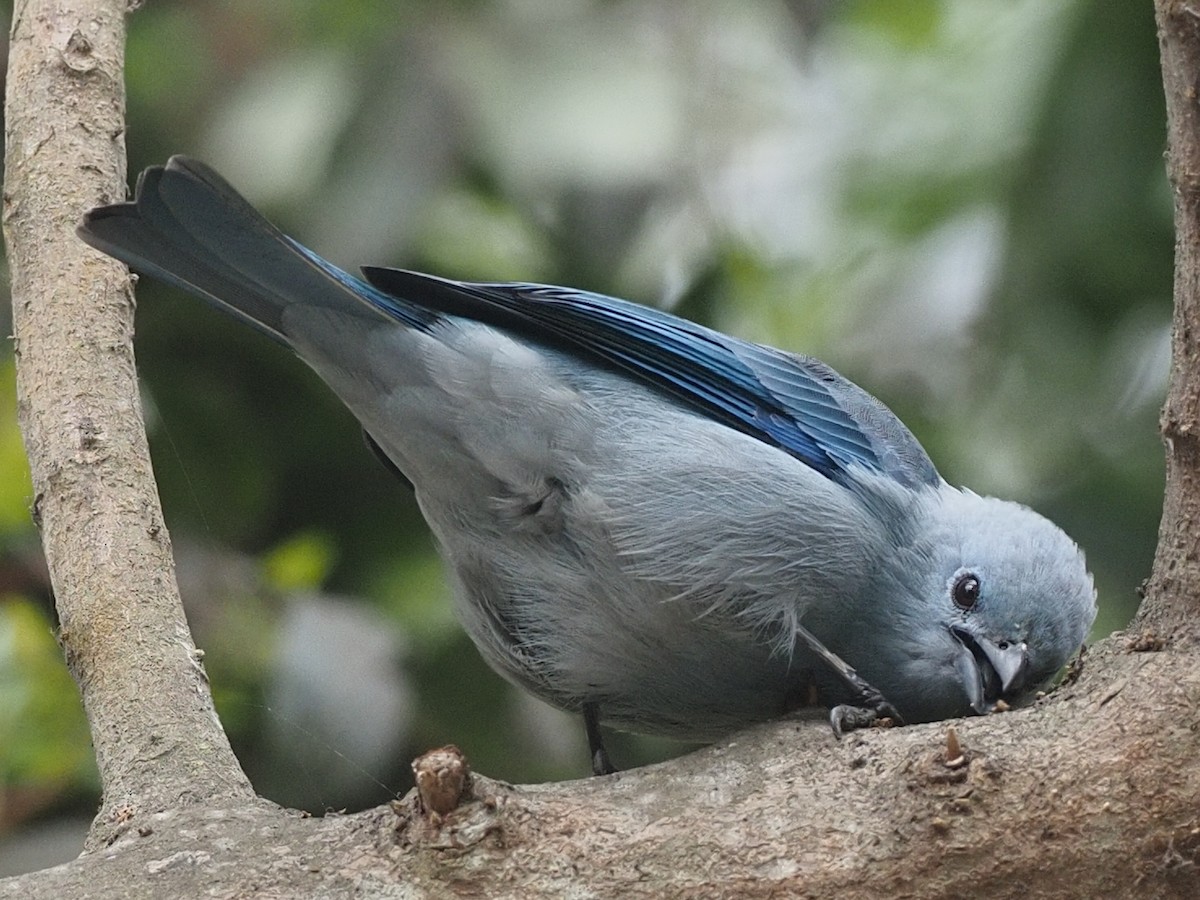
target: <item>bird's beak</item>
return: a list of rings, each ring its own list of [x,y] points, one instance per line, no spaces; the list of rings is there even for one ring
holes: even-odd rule
[[[1021,686],[1028,664],[1027,646],[1024,642],[1010,641],[997,642],[975,634],[965,627],[956,624],[949,629],[962,648],[955,659],[955,665],[972,708],[977,713],[982,714],[991,710],[1000,698]]]

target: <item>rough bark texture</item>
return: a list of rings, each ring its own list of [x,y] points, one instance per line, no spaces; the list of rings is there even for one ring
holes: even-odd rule
[[[1174,367],[1163,427],[1168,444],[1169,476],[1160,550],[1136,636],[1114,636],[1088,655],[1081,675],[1030,710],[954,723],[962,751],[946,754],[947,723],[859,734],[837,744],[822,721],[774,723],[683,759],[637,771],[567,784],[515,787],[474,777],[469,800],[445,816],[423,811],[415,797],[360,815],[311,819],[243,798],[236,766],[225,756],[195,774],[195,788],[207,803],[133,806],[112,843],[64,866],[0,883],[0,898],[216,896],[435,897],[627,896],[1052,897],[1194,897],[1200,894],[1200,647],[1196,637],[1200,582],[1197,423],[1200,371],[1194,343],[1200,310],[1200,158],[1196,86],[1200,84],[1200,17],[1191,3],[1159,1],[1180,237]],[[48,438],[30,442],[49,540],[49,493],[67,473],[95,486],[94,467],[113,456],[111,410],[81,396],[73,381],[52,391]],[[85,692],[118,694],[114,721],[93,722],[99,741],[117,737],[100,762],[106,770],[147,753],[162,713],[145,711],[158,696],[137,697],[103,647],[69,641]],[[55,524],[77,538],[85,523],[136,524],[150,539],[121,547],[123,559],[160,559],[166,545],[158,517],[135,505],[110,510],[105,494],[92,486],[55,501]],[[129,303],[96,259],[69,269],[57,254],[51,262],[20,265],[70,297],[87,296],[125,323]],[[178,795],[178,768],[128,766],[126,780],[136,796]],[[78,606],[74,629],[106,629],[116,599]],[[153,684],[162,695],[197,685],[189,664],[164,668]],[[61,592],[81,565],[99,567],[95,549],[80,562],[51,554]],[[83,340],[68,320],[45,339],[78,354]],[[111,338],[85,351],[103,357],[128,352],[125,325]],[[125,590],[131,598],[158,579],[138,568],[126,574]],[[80,208],[114,190],[110,168],[110,180],[78,201]],[[23,375],[30,387],[60,377],[40,370]],[[154,613],[139,601],[119,622]],[[77,186],[88,172],[70,168],[63,177]],[[21,304],[42,303],[22,281]],[[30,364],[32,344],[22,335],[22,366]],[[138,779],[174,785],[167,793]],[[111,377],[132,377],[125,364]]]
[[[837,744],[823,721],[777,723],[747,732],[733,741],[660,766],[580,782],[516,787],[474,778],[474,799],[440,820],[422,813],[411,795],[391,809],[314,820],[260,805],[191,808],[130,820],[126,834],[108,849],[72,864],[0,885],[0,898],[120,896],[439,897],[462,895],[487,898],[736,896],[889,897],[1196,897],[1200,841],[1200,665],[1172,650],[1131,654],[1115,641],[1092,657],[1081,680],[1033,710],[955,723],[966,761],[947,765],[945,724],[866,733]]]
[[[60,641],[84,699],[103,782],[104,801],[98,822],[114,822],[132,811],[157,811],[190,802],[251,796],[216,718],[208,687],[185,621],[174,578],[169,541],[151,473],[132,353],[133,297],[129,278],[123,267],[84,246],[73,234],[83,210],[125,195],[123,52],[123,0],[34,0],[16,5],[12,29],[6,103],[7,122],[3,221],[11,270],[19,415],[35,487],[33,515],[40,528],[62,627]],[[106,836],[103,827],[93,830],[93,847]]]
[[[1151,596],[1170,598],[1171,604],[1147,604],[1142,617],[1146,624],[1169,634],[1180,621],[1194,625],[1200,617],[1200,95],[1200,2],[1193,0],[1158,0],[1156,7],[1168,119],[1168,172],[1175,198],[1176,255],[1171,377],[1161,421],[1167,452],[1165,501],[1153,576],[1147,588]]]

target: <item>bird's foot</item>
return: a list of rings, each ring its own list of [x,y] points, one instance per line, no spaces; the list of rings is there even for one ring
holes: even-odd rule
[[[903,724],[903,720],[893,705],[874,687],[859,675],[855,669],[829,650],[813,635],[802,626],[796,625],[796,636],[814,655],[825,662],[831,672],[842,682],[853,698],[852,702],[834,707],[830,713],[830,722],[836,737],[840,739],[846,732],[885,723],[883,720],[891,720],[891,724]]]
[[[582,709],[591,758],[591,762],[594,776],[614,774],[618,770],[612,763],[603,742],[599,726],[599,705],[594,702],[586,702],[582,704]]]
[[[593,750],[592,755],[592,764],[593,774],[598,776],[603,775],[614,774],[617,770],[610,760],[605,748],[602,746]]]
[[[903,724],[903,720],[893,705],[878,691],[860,679],[860,694],[855,704],[841,704],[830,710],[830,724],[836,737],[840,740],[847,732],[878,725]]]

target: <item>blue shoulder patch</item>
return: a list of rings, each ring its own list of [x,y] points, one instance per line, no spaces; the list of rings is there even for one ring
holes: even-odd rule
[[[782,449],[832,480],[843,482],[849,468],[856,465],[911,485],[940,483],[940,477],[913,435],[883,404],[817,360],[733,338],[662,311],[594,293],[526,283],[463,283],[403,270],[368,267],[362,270],[369,283],[396,299],[391,304],[373,295],[364,299],[407,323],[414,316],[409,304],[434,312],[474,319],[613,364],[732,427]]]

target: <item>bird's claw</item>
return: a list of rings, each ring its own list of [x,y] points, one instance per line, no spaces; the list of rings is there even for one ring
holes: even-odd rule
[[[830,670],[843,684],[854,701],[834,707],[830,713],[830,722],[836,737],[840,739],[846,732],[879,724],[886,719],[895,724],[903,724],[903,720],[894,706],[874,687],[859,675],[855,669],[829,650],[812,634],[800,625],[795,625],[796,638],[816,656],[827,664]]]
[[[617,771],[610,758],[604,746],[599,724],[599,704],[592,701],[582,703],[582,710],[591,758],[593,774],[599,776],[612,774]]]
[[[903,724],[903,720],[893,705],[889,702],[876,690],[870,687],[860,698],[860,705],[841,704],[830,710],[830,724],[836,737],[840,739],[848,732],[877,725],[888,724]]]
[[[593,774],[598,776],[614,774],[617,770],[610,759],[605,748],[599,747],[594,750],[592,754],[592,766]]]

